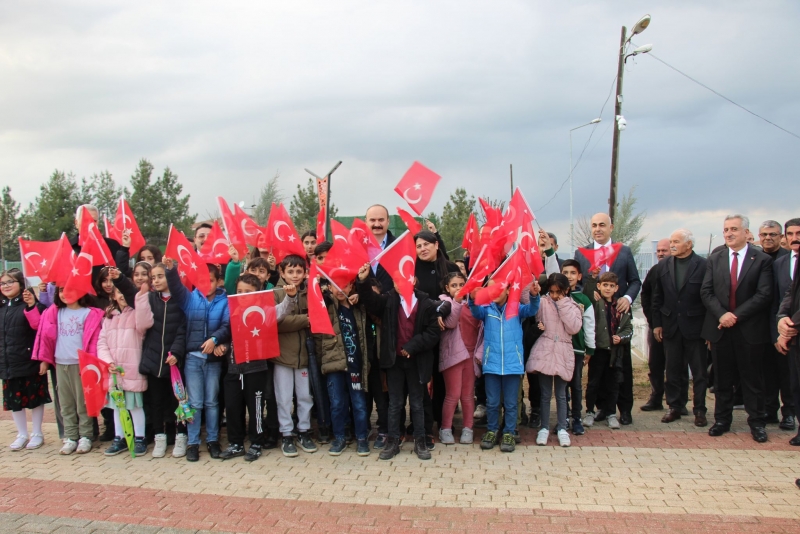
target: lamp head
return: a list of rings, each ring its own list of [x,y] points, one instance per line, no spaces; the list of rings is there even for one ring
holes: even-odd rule
[[[592,124],[596,124],[601,122],[603,120],[600,118],[595,118],[589,123]]]
[[[632,37],[641,33],[648,27],[651,21],[651,15],[647,14],[640,18],[637,22],[632,29],[631,34],[627,39],[629,42]]]

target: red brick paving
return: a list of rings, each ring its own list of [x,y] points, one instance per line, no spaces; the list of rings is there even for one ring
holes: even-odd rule
[[[323,532],[454,533],[485,532],[563,532],[660,533],[671,534],[707,531],[722,532],[800,532],[800,520],[739,516],[587,512],[551,510],[449,508],[339,504],[291,500],[243,498],[149,490],[137,488],[79,483],[66,483],[27,479],[0,478],[0,512],[76,518],[151,526],[231,532],[285,532],[292,530]]]

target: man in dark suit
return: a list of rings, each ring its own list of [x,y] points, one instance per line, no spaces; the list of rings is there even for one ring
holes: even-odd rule
[[[638,295],[642,285],[632,250],[627,246],[623,245],[612,266],[602,266],[601,271],[609,270],[618,276],[617,307],[621,313],[627,312]],[[623,358],[623,382],[620,386],[617,405],[620,411],[619,422],[624,425],[632,424],[631,411],[633,407],[633,376],[630,349],[629,346]],[[611,236],[613,229],[613,225],[608,215],[604,213],[598,213],[591,218],[591,228],[594,241],[587,248],[598,249],[611,246]],[[581,264],[582,272],[588,273],[591,266],[589,260],[576,249],[574,258]]]
[[[693,252],[694,238],[691,232],[680,228],[671,234],[669,241],[671,256],[660,263],[652,299],[653,335],[657,341],[663,341],[666,359],[666,396],[669,410],[662,419],[662,423],[669,423],[681,418],[686,401],[682,387],[687,368],[691,368],[693,380],[693,412],[695,416],[694,424],[699,427],[707,426],[705,398],[707,389],[706,347],[701,334],[706,312],[701,296],[701,288],[706,271],[706,260]]]
[[[669,239],[662,239],[657,242],[655,255],[657,260],[647,273],[641,289],[641,304],[648,326],[647,340],[648,344],[648,355],[649,379],[651,386],[651,393],[648,401],[639,408],[643,411],[654,411],[663,409],[662,401],[665,391],[664,379],[665,371],[665,359],[663,343],[653,337],[652,302],[653,290],[658,274],[659,262],[669,256]]]
[[[366,224],[371,230],[376,240],[382,249],[388,247],[395,239],[394,235],[388,230],[390,221],[388,209],[382,205],[377,204],[369,207],[366,213]],[[382,293],[386,293],[393,288],[393,283],[391,275],[377,262],[372,265],[372,274],[380,283]]]
[[[780,335],[778,329],[778,317],[780,306],[790,292],[798,263],[798,254],[800,250],[800,218],[793,218],[786,222],[784,226],[785,236],[790,247],[788,254],[781,256],[774,262],[773,267],[775,282],[775,295],[773,299],[773,310],[770,317],[772,335],[777,357],[782,358],[786,368],[784,372],[788,375],[791,404],[794,408],[795,419],[784,414],[779,426],[783,430],[794,430],[797,409],[800,405],[800,360],[795,355],[785,356],[780,349]],[[797,436],[790,441],[791,444],[800,446],[800,431]],[[787,404],[787,397],[782,387],[782,396],[785,408]],[[771,400],[768,396],[767,405],[769,410]]]
[[[748,218],[742,215],[727,215],[724,222],[723,235],[728,248],[711,254],[708,259],[705,276],[701,288],[701,296],[707,311],[701,334],[711,345],[715,379],[715,422],[709,431],[710,436],[720,436],[731,429],[733,405],[733,386],[739,378],[741,383],[745,408],[753,439],[758,442],[767,442],[762,366],[765,345],[770,342],[768,313],[772,303],[773,285],[772,259],[761,251],[753,248],[747,242]]]

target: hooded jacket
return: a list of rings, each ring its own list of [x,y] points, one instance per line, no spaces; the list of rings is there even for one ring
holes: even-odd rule
[[[114,311],[112,317],[104,319],[103,326],[98,341],[98,358],[107,363],[112,367],[121,367],[124,372],[116,376],[118,387],[124,391],[137,392],[144,392],[147,388],[147,379],[139,371],[142,355],[142,343],[146,332],[153,324],[153,315],[149,307],[149,295],[138,293],[135,298],[136,307],[127,306],[120,312]],[[109,389],[114,386],[114,375],[109,375]]]
[[[575,363],[575,356],[573,350],[573,335],[577,334],[582,328],[582,311],[572,299],[567,297],[554,302],[549,295],[542,299],[536,320],[543,323],[545,328],[534,345],[526,365],[526,373],[539,373],[550,376],[558,376],[567,381],[572,380]]]
[[[338,310],[341,304],[326,290],[323,294],[326,302],[328,315],[336,335],[318,334],[313,335],[317,355],[321,358],[321,368],[323,374],[339,372],[344,372],[348,371],[344,343],[341,332],[341,326],[339,321]],[[361,374],[362,386],[362,391],[368,392],[369,359],[368,354],[368,337],[372,324],[363,306],[356,305],[350,307],[355,319],[362,360],[362,370]]]
[[[34,308],[29,315],[38,317],[38,328],[32,358],[37,361],[43,361],[51,365],[55,365],[55,352],[58,334],[58,307],[54,305],[48,308],[40,315],[38,308]],[[97,355],[97,345],[104,315],[104,311],[97,308],[88,308],[89,312],[84,322],[84,331],[82,339],[82,349],[89,354]]]
[[[465,344],[461,329],[461,317],[467,307],[466,304],[454,301],[450,296],[443,294],[438,297],[440,301],[449,303],[451,311],[444,320],[445,330],[441,332],[441,336],[439,354],[439,372],[443,371],[460,363],[463,361],[471,358],[471,353]],[[469,309],[466,309],[466,315],[470,315]],[[471,352],[474,352],[474,344]],[[478,334],[476,332],[470,336]]]
[[[292,299],[285,316],[278,321],[279,342],[281,355],[272,361],[277,364],[298,369],[308,368],[308,359],[307,339],[310,325],[308,315],[307,288],[298,288],[298,292],[294,298],[287,297],[284,291],[275,291],[275,298],[276,305],[280,304],[286,299]],[[281,288],[287,284],[281,278],[276,287]]]
[[[531,298],[527,304],[520,303],[519,307],[518,316],[507,319],[505,315],[505,305],[500,306],[494,302],[485,306],[478,306],[470,301],[470,309],[473,316],[484,322],[484,340],[482,360],[482,374],[511,375],[524,375],[523,356],[524,352],[522,322],[525,318],[534,316],[538,312],[540,299],[538,295]]]

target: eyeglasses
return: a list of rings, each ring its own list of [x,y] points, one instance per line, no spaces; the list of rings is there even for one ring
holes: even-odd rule
[[[16,280],[11,280],[13,281],[8,281],[0,282],[0,287],[8,287],[13,285],[17,283],[20,283]]]
[[[781,234],[772,232],[774,233],[759,233],[759,237],[763,238],[767,237],[774,238],[780,236]]]

